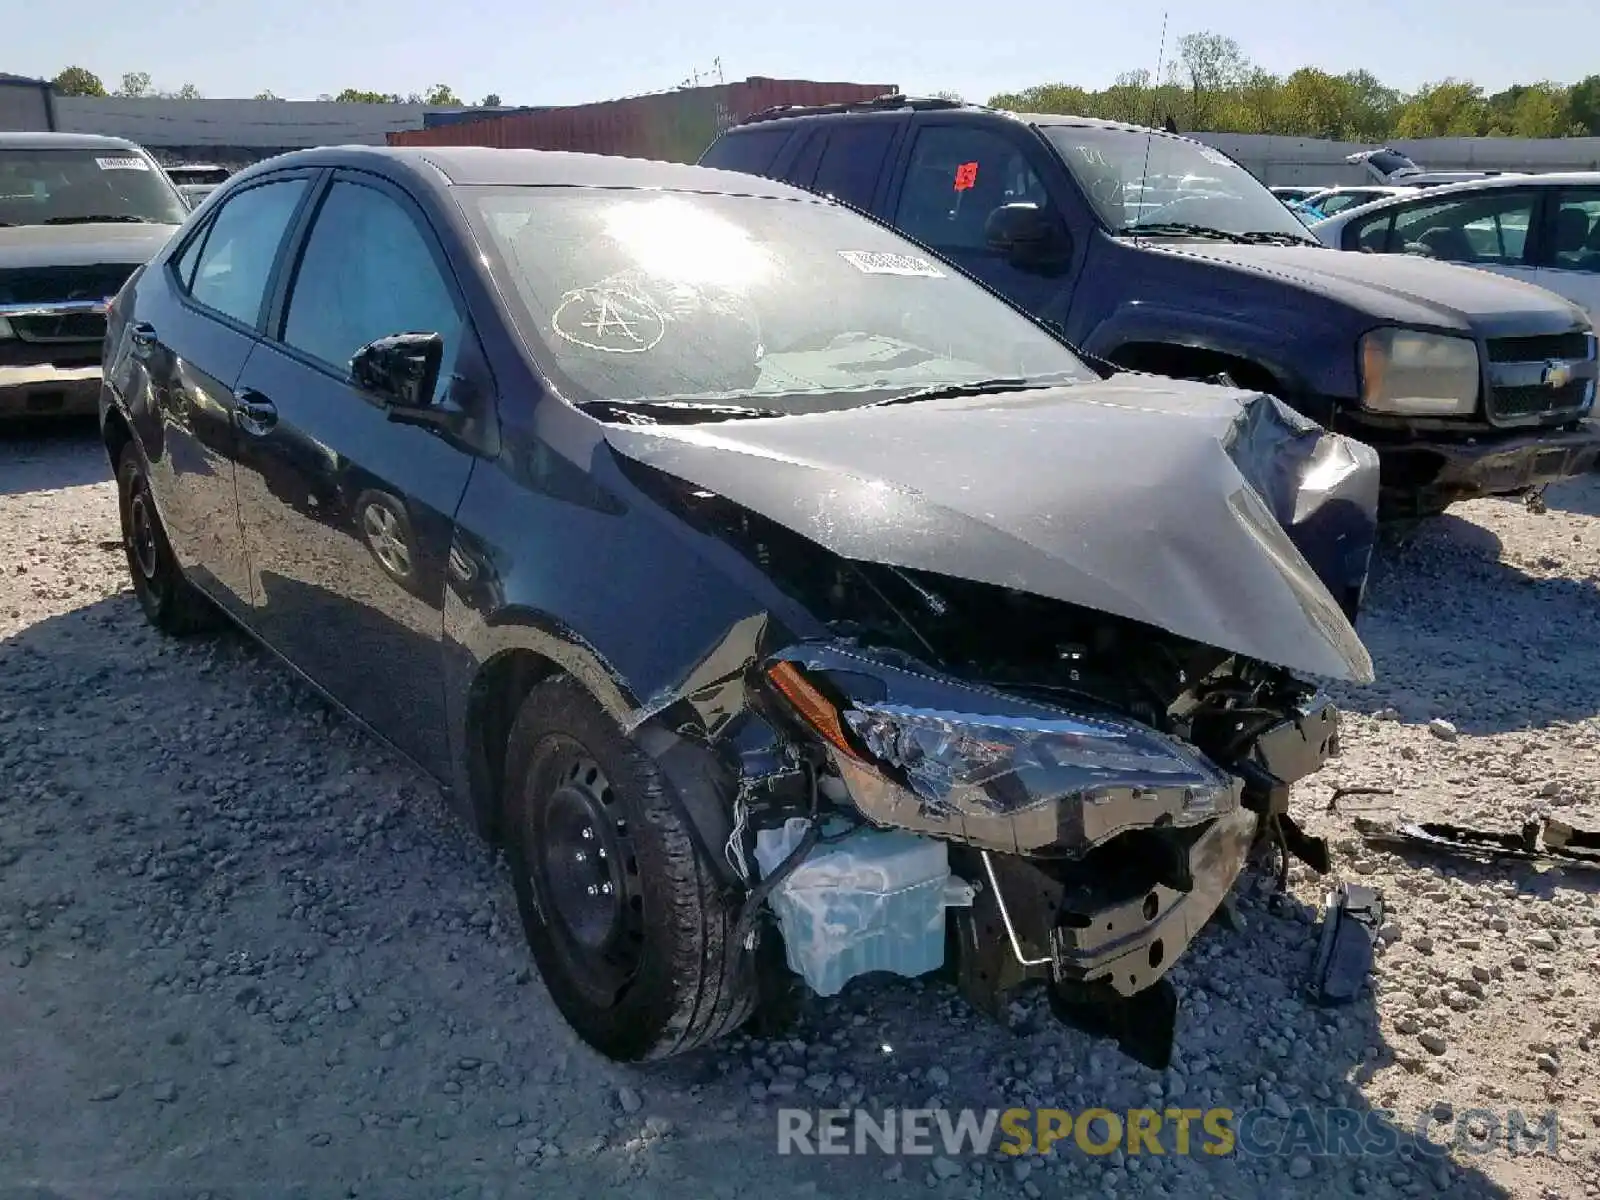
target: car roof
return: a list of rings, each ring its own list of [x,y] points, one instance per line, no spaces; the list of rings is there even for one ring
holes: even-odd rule
[[[1377,212],[1388,206],[1414,201],[1425,197],[1431,202],[1443,198],[1518,187],[1600,186],[1600,171],[1581,172],[1509,173],[1472,180],[1426,187],[1401,187],[1396,194],[1385,196],[1368,204],[1351,207],[1328,219],[1329,224],[1344,222],[1354,217]]]
[[[296,151],[259,163],[234,178],[239,179],[271,169],[341,166],[403,174],[411,180],[434,188],[483,185],[650,189],[748,196],[828,204],[816,194],[779,182],[740,172],[626,157],[558,151],[461,146],[399,147],[343,146]]]
[[[9,149],[114,149],[123,151],[143,149],[135,143],[126,139],[104,135],[55,132],[5,132],[0,132],[0,148]]]
[[[1151,135],[1202,144],[1195,139],[1169,133],[1163,130],[1106,119],[1066,114],[1020,112],[957,102],[908,96],[887,96],[874,100],[836,105],[784,106],[755,114],[727,130],[728,135],[765,129],[790,123],[823,119],[859,119],[918,111],[936,112],[941,116],[1014,120],[1039,127],[1066,126],[1113,130]]]

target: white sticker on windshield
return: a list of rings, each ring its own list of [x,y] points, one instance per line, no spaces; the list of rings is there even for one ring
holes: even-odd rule
[[[919,257],[886,252],[875,252],[848,250],[840,250],[838,254],[862,273],[935,278],[945,278],[945,273],[927,260]]]
[[[94,161],[101,170],[130,170],[145,171],[149,169],[148,164],[141,158],[134,156],[127,156],[123,157],[98,158]]]
[[[1229,166],[1233,165],[1226,155],[1211,147],[1202,145],[1199,152],[1203,158],[1216,165]]]

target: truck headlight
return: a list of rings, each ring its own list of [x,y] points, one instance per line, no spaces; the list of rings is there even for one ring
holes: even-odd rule
[[[4,317],[0,315],[0,340],[6,340],[15,337],[14,331],[9,321]]]
[[[1397,414],[1443,416],[1470,415],[1477,407],[1481,376],[1477,343],[1467,338],[1388,328],[1370,332],[1361,341],[1361,404],[1369,410]]]

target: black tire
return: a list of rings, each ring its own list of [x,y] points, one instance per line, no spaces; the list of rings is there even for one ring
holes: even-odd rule
[[[642,1061],[679,1055],[731,1032],[748,1020],[758,995],[752,953],[728,949],[739,914],[737,901],[725,893],[700,851],[669,783],[656,765],[573,679],[561,676],[535,686],[521,707],[508,744],[503,830],[525,934],[546,985],[560,1012],[584,1041],[615,1061]]]
[[[117,469],[117,477],[123,542],[135,596],[150,623],[167,635],[182,636],[213,628],[217,623],[217,613],[209,600],[187,580],[177,562],[151,496],[144,458],[132,442],[122,448]]]

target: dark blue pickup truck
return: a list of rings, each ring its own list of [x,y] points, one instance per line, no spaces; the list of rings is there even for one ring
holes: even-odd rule
[[[1600,455],[1600,423],[1590,420],[1596,389],[1596,336],[1583,310],[1548,291],[1467,268],[1406,256],[1371,255],[1324,249],[1258,179],[1226,155],[1198,141],[1135,126],[1070,116],[1013,114],[954,102],[893,96],[858,104],[769,110],[725,131],[701,158],[701,164],[777,178],[836,198],[889,224],[965,271],[1087,353],[1132,370],[1198,378],[1225,375],[1241,387],[1271,393],[1325,426],[1373,444],[1381,456],[1385,510],[1392,516],[1425,515],[1472,496],[1519,494],[1592,469]]]

